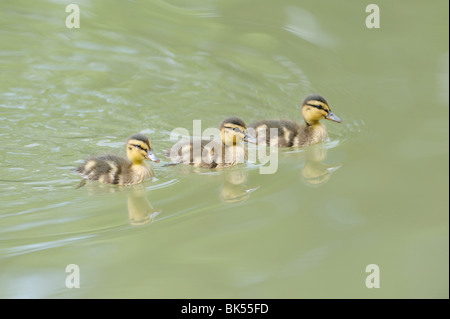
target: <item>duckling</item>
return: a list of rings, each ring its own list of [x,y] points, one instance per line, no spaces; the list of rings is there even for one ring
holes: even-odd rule
[[[221,141],[203,139],[199,141],[190,140],[189,142],[181,142],[176,144],[169,149],[165,151],[165,155],[171,159],[173,164],[187,164],[192,166],[212,169],[217,168],[221,168],[230,166],[244,162],[246,154],[242,141],[257,143],[256,139],[247,135],[247,127],[244,121],[237,117],[231,117],[224,120],[220,126],[220,131]],[[195,148],[198,144],[198,149]]]
[[[87,180],[93,180],[106,183],[121,185],[130,185],[139,183],[152,178],[154,174],[150,165],[144,162],[144,158],[156,162],[160,161],[153,152],[150,140],[144,134],[135,134],[127,139],[126,146],[127,158],[115,155],[106,155],[88,158],[83,164],[75,170],[85,178],[77,188],[83,186]]]
[[[300,147],[318,143],[326,139],[328,135],[326,127],[320,120],[325,119],[340,123],[343,121],[332,112],[326,99],[319,95],[314,94],[306,97],[302,105],[302,113],[305,123],[298,123],[291,120],[265,120],[254,123],[249,126],[256,131],[255,135],[258,136],[258,131],[261,130],[265,133],[267,145],[277,145],[280,147]],[[278,128],[278,135],[272,138],[270,136],[270,128]]]

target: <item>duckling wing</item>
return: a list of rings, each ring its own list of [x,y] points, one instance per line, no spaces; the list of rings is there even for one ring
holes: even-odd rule
[[[126,176],[128,176],[131,166],[131,162],[127,159],[119,156],[113,155],[105,155],[103,156],[93,157],[86,160],[76,171],[86,178],[92,180],[97,180],[104,183],[121,184]]]
[[[249,127],[253,128],[256,132],[254,137],[258,138],[260,134],[265,134],[265,138],[267,145],[277,145],[281,147],[289,147],[296,146],[301,125],[300,124],[290,120],[264,120],[251,124]],[[277,134],[271,136],[270,129],[277,129]]]

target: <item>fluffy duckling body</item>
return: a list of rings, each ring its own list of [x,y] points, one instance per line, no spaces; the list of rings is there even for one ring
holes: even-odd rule
[[[221,140],[194,140],[192,139],[188,142],[181,142],[176,144],[166,151],[165,155],[170,158],[173,164],[187,164],[192,166],[212,169],[217,168],[222,168],[245,162],[246,153],[242,141],[246,141],[256,143],[255,139],[247,135],[247,127],[244,121],[237,117],[230,117],[223,121],[220,126],[220,132]]]
[[[249,126],[255,130],[255,136],[265,134],[266,141],[267,145],[276,145],[280,147],[300,147],[315,144],[325,140],[328,135],[326,126],[319,120],[326,119],[340,123],[341,119],[332,112],[326,99],[319,95],[310,95],[303,100],[302,109],[302,114],[304,119],[304,123],[300,123],[290,120],[265,120],[254,123]],[[270,128],[277,128],[279,133],[272,137],[270,135]]]
[[[88,158],[83,164],[75,170],[83,176],[85,180],[92,180],[107,183],[121,185],[130,185],[139,183],[151,179],[154,175],[153,171],[150,165],[143,160],[145,159],[150,160],[155,162],[159,162],[159,160],[152,151],[152,146],[150,141],[144,134],[135,134],[127,139],[126,148],[127,158],[115,155],[106,155]],[[82,186],[83,182],[79,185]]]

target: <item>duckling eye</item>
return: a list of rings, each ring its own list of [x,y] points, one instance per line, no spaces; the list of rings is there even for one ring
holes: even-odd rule
[[[144,151],[148,151],[140,145],[138,144],[132,144],[130,145],[134,146],[139,149]]]
[[[311,104],[307,103],[307,105],[318,109],[321,110],[328,112],[328,110],[327,110],[321,105]]]
[[[236,132],[239,132],[240,131],[239,128],[236,127],[232,129]]]

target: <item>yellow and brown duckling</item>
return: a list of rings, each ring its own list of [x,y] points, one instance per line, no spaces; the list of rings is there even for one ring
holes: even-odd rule
[[[103,155],[86,159],[84,163],[75,170],[85,178],[78,187],[83,186],[86,180],[92,180],[107,183],[121,185],[130,185],[139,183],[151,179],[154,175],[153,171],[150,165],[143,160],[145,159],[150,160],[155,162],[159,162],[159,160],[152,151],[152,146],[150,140],[144,134],[135,134],[127,139],[126,148],[127,158],[115,155]]]
[[[265,120],[254,123],[249,126],[256,131],[256,137],[259,132],[265,133],[267,145],[277,145],[280,147],[300,147],[314,144],[325,140],[328,135],[326,125],[320,122],[323,118],[329,120],[336,122],[341,123],[341,119],[333,113],[326,99],[319,95],[314,94],[305,98],[302,105],[302,114],[304,119],[304,123],[300,123],[290,120]],[[278,129],[278,134],[271,139],[270,128],[274,128]]]
[[[195,141],[191,139],[190,141],[178,143],[171,147],[169,150],[165,151],[165,155],[170,158],[173,164],[186,164],[198,167],[214,169],[215,168],[222,168],[245,162],[246,153],[242,141],[256,143],[256,139],[247,135],[247,127],[244,121],[237,117],[231,117],[224,120],[220,126],[220,141],[203,139]]]

